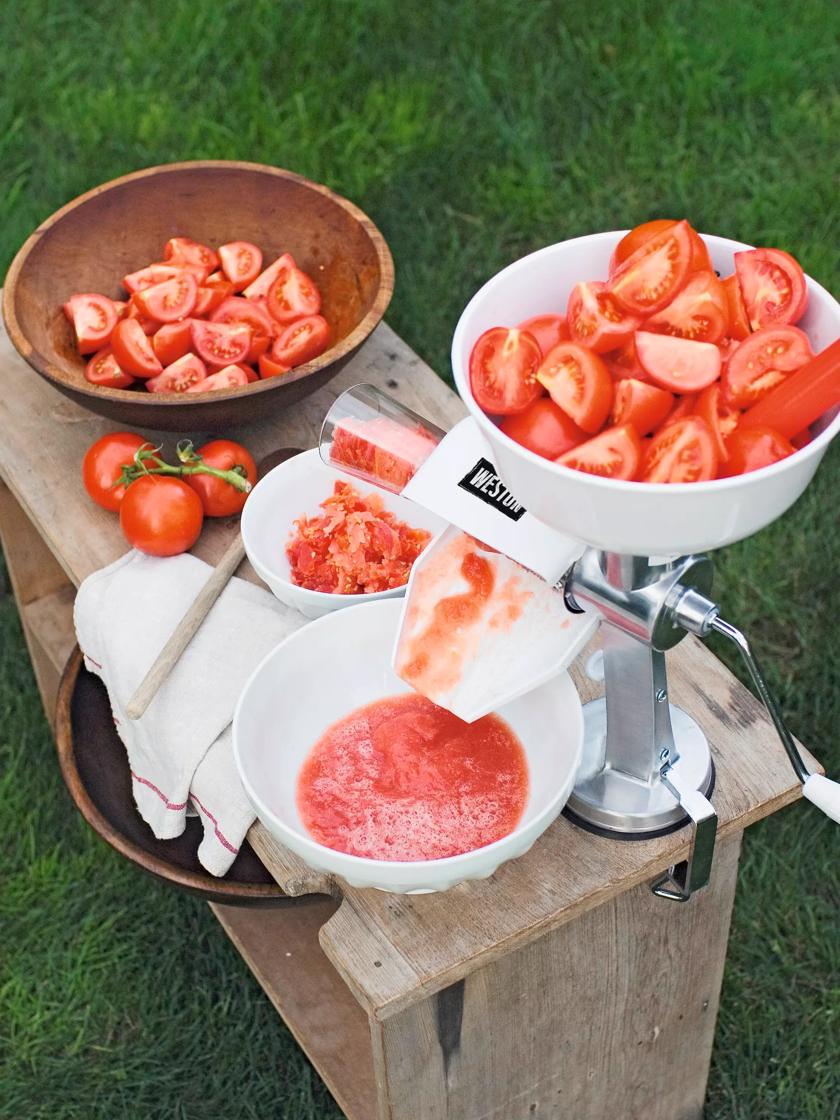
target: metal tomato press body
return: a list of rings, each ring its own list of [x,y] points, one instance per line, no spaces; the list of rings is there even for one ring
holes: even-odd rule
[[[704,637],[715,631],[736,644],[807,796],[837,820],[840,812],[840,785],[809,773],[743,633],[722,618],[717,604],[709,598],[714,570],[708,556],[692,555],[660,562],[588,548],[563,579],[561,588],[570,609],[592,608],[600,612],[603,654],[589,671],[605,682],[605,696],[585,706],[584,760],[566,810],[569,818],[601,834],[644,839],[692,824],[690,857],[653,885],[655,895],[683,902],[709,881],[718,819],[710,799],[714,783],[714,769],[707,738],[692,717],[669,701],[665,653],[690,633]]]

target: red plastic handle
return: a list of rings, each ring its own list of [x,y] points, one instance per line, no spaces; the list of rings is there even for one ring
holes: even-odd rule
[[[840,339],[837,339],[781,384],[768,393],[766,397],[744,413],[739,426],[743,428],[761,426],[770,427],[789,439],[808,427],[830,409],[840,403]]]

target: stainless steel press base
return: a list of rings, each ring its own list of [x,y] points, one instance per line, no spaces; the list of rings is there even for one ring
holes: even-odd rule
[[[576,785],[567,805],[569,812],[580,822],[599,830],[635,838],[640,838],[682,827],[690,819],[679,799],[668,788],[657,772],[655,777],[648,780],[605,765],[607,745],[607,698],[601,698],[584,706],[584,737],[583,758]],[[669,710],[674,746],[670,754],[671,764],[668,776],[671,783],[709,795],[713,782],[713,765],[707,740],[699,725],[681,709],[669,704]]]

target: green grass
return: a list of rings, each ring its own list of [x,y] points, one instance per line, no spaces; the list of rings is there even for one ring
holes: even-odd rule
[[[665,215],[688,216],[700,229],[791,249],[815,278],[837,291],[840,9],[826,0],[721,3],[511,0],[478,4],[362,2],[103,3],[33,0],[0,6],[0,39],[6,47],[0,97],[0,272],[31,229],[62,203],[97,183],[147,164],[198,157],[253,159],[292,168],[352,197],[377,221],[392,246],[399,276],[389,322],[445,376],[449,340],[460,309],[478,284],[512,258],[551,241]],[[4,1118],[332,1120],[339,1113],[204,905],[141,878],[86,831],[62,788],[11,601],[0,602],[0,919],[0,1116]],[[827,1120],[838,1115],[837,1037],[838,1027],[838,834],[812,807],[799,805],[750,830],[745,846],[706,1114],[712,1120]],[[836,633],[840,454],[829,454],[808,494],[782,522],[718,556],[718,588],[726,611],[753,635],[794,730],[840,775],[840,646]]]

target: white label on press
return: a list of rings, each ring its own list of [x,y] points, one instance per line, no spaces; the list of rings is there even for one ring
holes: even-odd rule
[[[517,561],[552,584],[557,583],[572,564],[585,551],[582,543],[546,525],[528,512],[498,476],[490,447],[473,420],[467,417],[452,428],[402,491],[403,496],[425,507],[474,537]]]

